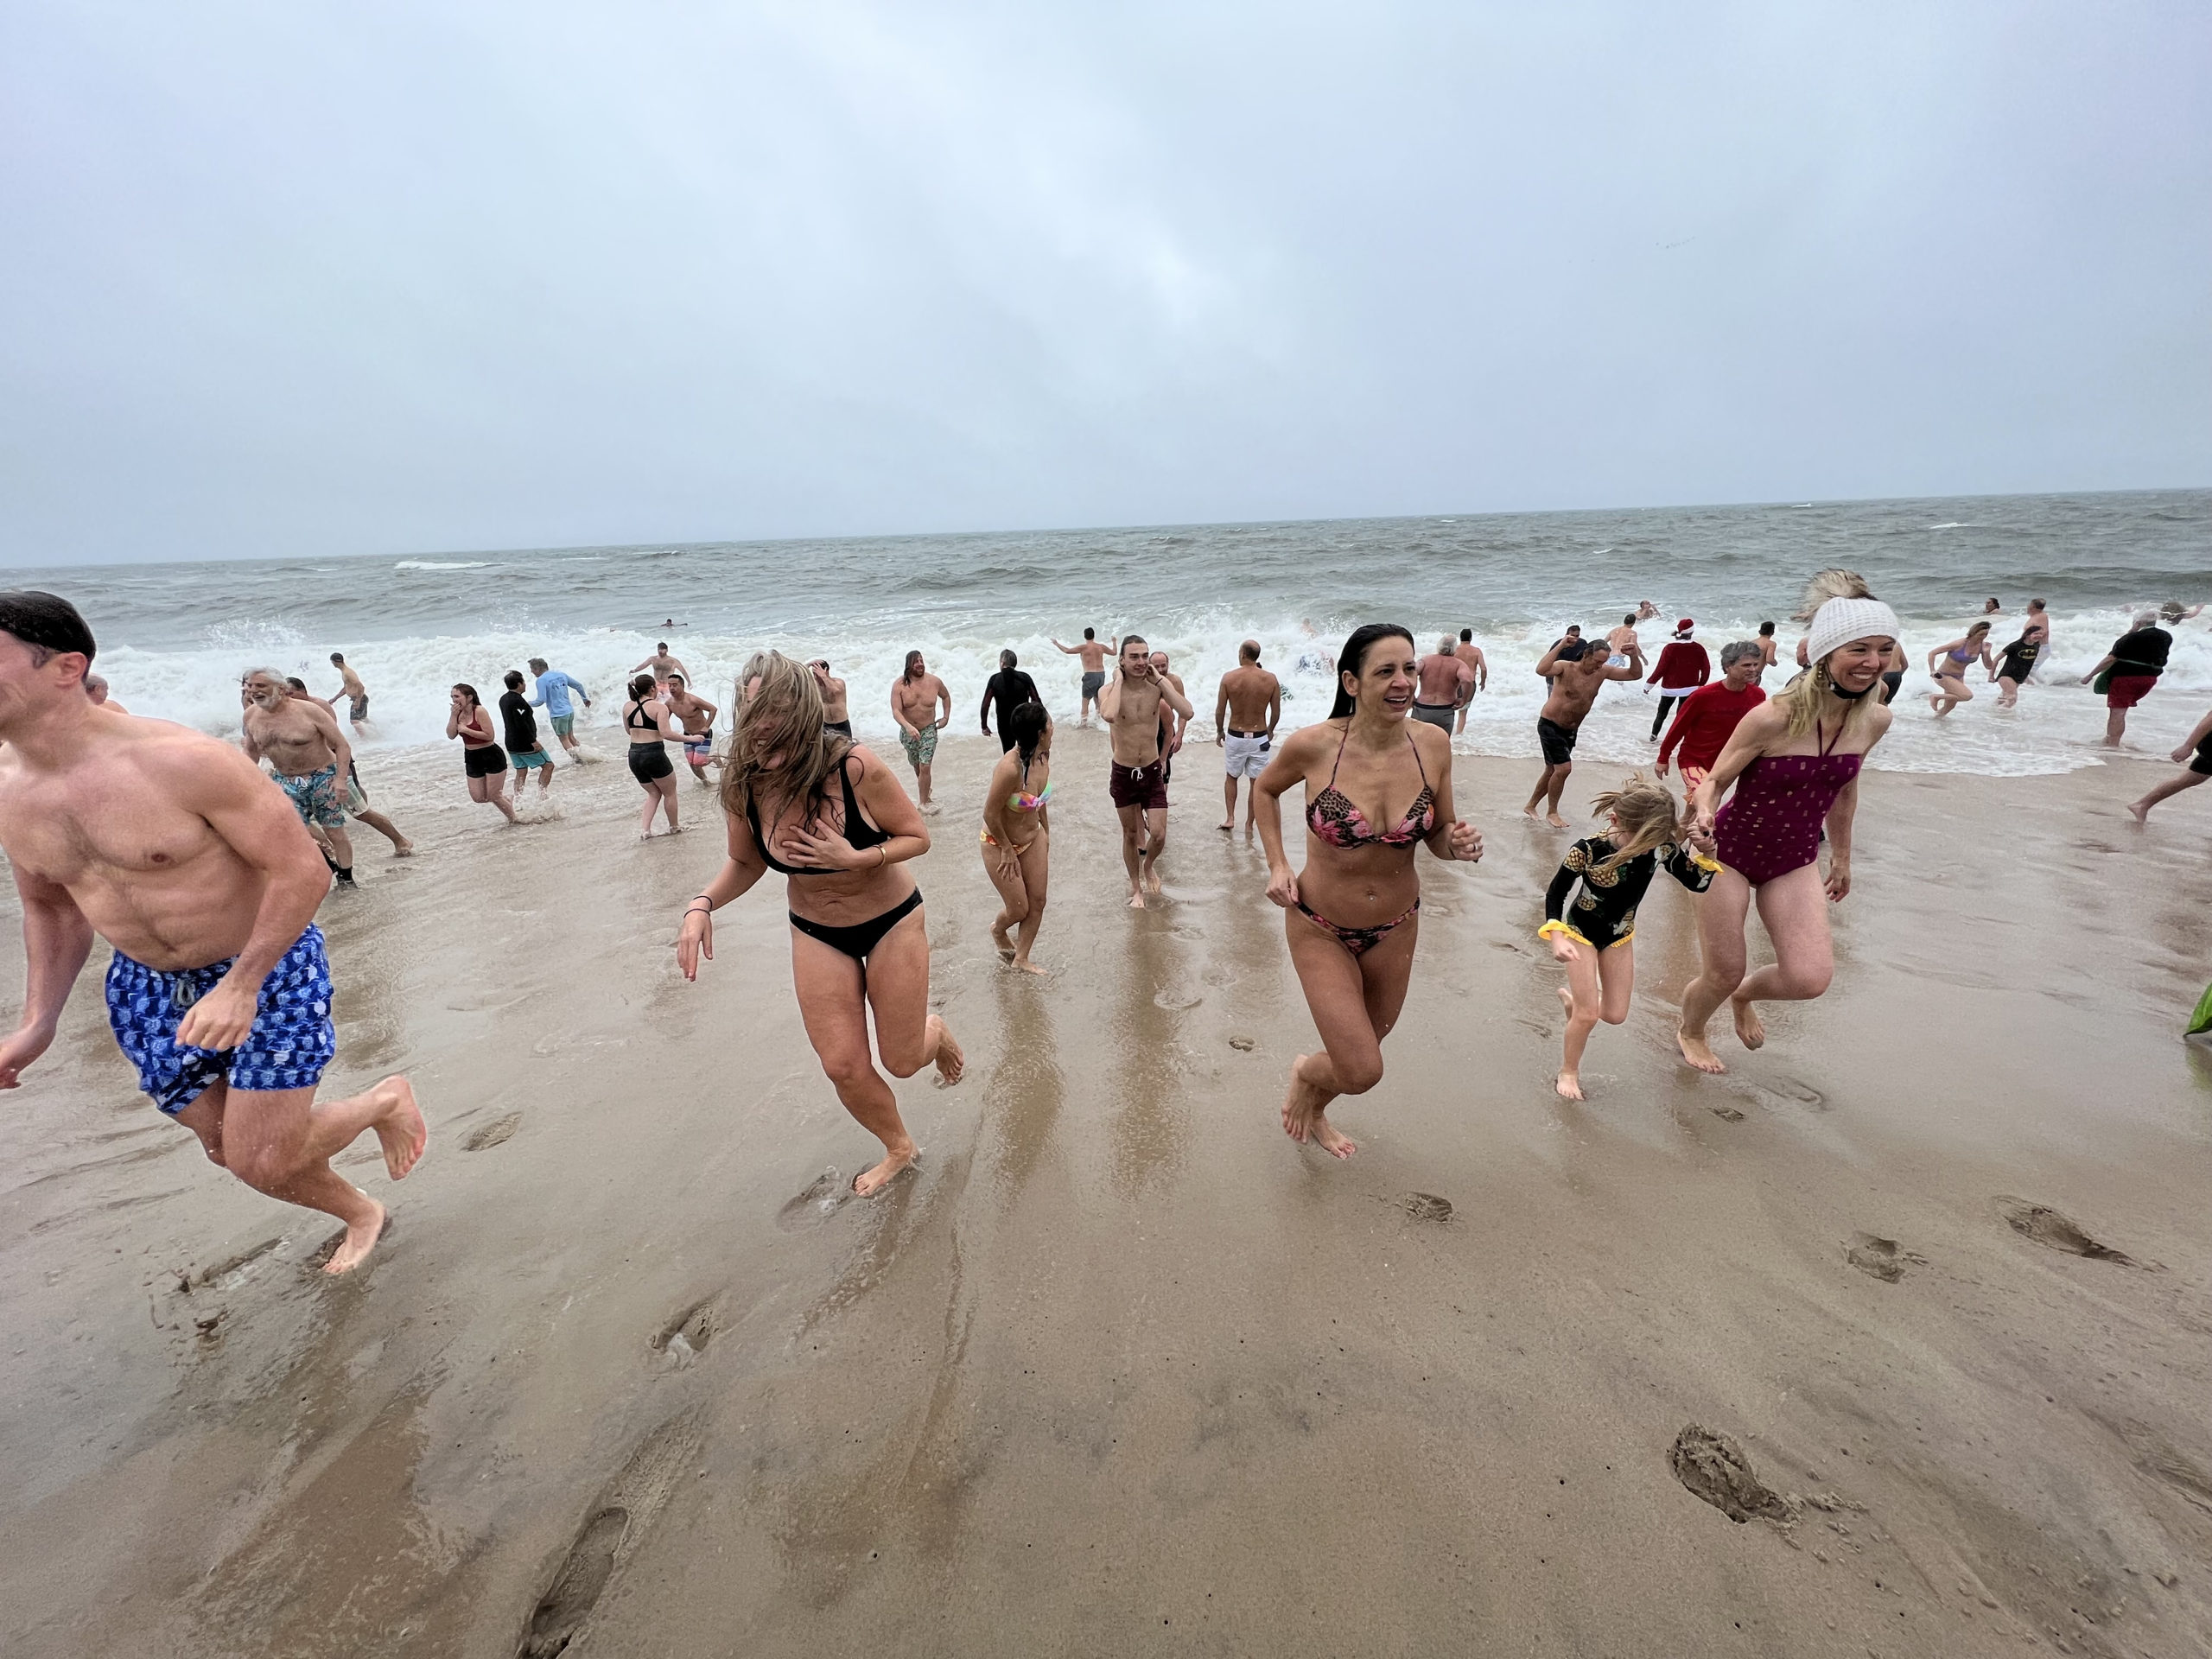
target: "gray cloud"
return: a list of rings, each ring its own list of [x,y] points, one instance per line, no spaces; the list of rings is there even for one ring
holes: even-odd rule
[[[2212,482],[2212,14],[2174,6],[1118,5],[98,5],[24,0],[0,29],[0,191],[13,250],[0,270],[0,555],[12,563],[2183,484]]]

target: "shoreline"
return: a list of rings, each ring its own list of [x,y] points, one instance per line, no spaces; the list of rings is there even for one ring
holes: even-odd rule
[[[770,881],[718,918],[717,959],[685,987],[666,944],[720,851],[711,793],[682,782],[686,836],[638,843],[639,795],[617,753],[554,785],[563,819],[510,830],[465,798],[456,756],[372,751],[370,791],[424,850],[399,862],[362,831],[359,892],[325,902],[340,1027],[330,1089],[407,1068],[433,1126],[423,1166],[391,1188],[366,1142],[340,1160],[398,1220],[357,1281],[316,1283],[302,1264],[332,1229],[229,1183],[138,1096],[104,1026],[93,965],[0,1128],[12,1179],[0,1278],[8,1302],[4,1644],[22,1654],[509,1655],[570,1561],[613,1552],[576,1650],[1373,1652],[1457,1643],[1480,1651],[1982,1655],[2063,1639],[2077,1653],[2189,1654],[2212,1632],[2211,1389],[2212,1059],[2178,1037],[2203,975],[2202,803],[2183,796],[2139,835],[2094,770],[2018,779],[1868,770],[1829,995],[1770,1012],[1770,1044],[1705,1080],[1673,1058],[1672,1001],[1697,963],[1689,898],[1662,883],[1646,903],[1635,1010],[1592,1039],[1582,1105],[1557,1099],[1558,976],[1535,936],[1544,886],[1587,799],[1628,768],[1578,756],[1568,833],[1521,819],[1533,762],[1458,755],[1454,787],[1487,852],[1467,871],[1427,860],[1415,979],[1378,1089],[1334,1112],[1363,1149],[1348,1165],[1291,1146],[1274,1119],[1290,1056],[1314,1042],[1256,850],[1220,833],[1210,741],[1179,763],[1162,909],[1125,912],[1101,734],[1063,724],[1041,984],[1000,969],[970,809],[995,743],[946,736],[923,887],[937,1003],[969,1051],[961,1086],[896,1085],[925,1160],[879,1200],[822,1201],[874,1154],[820,1076],[791,1001],[781,892]],[[1675,1479],[1667,1451],[1690,1424],[1732,1436],[1789,1517],[1736,1525]],[[2056,1211],[2136,1264],[2069,1255],[2018,1199]]]

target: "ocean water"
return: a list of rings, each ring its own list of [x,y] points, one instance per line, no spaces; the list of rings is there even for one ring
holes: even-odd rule
[[[665,637],[709,698],[723,703],[745,656],[763,645],[828,658],[848,682],[861,735],[889,737],[888,689],[908,648],[920,648],[954,694],[956,731],[968,731],[1000,648],[1014,647],[1058,715],[1075,712],[1079,665],[1048,643],[1135,630],[1167,652],[1207,717],[1216,680],[1249,636],[1286,682],[1292,725],[1323,717],[1332,683],[1316,659],[1362,621],[1401,621],[1428,648],[1441,632],[1471,626],[1491,669],[1460,745],[1470,753],[1535,756],[1534,721],[1545,690],[1532,665],[1568,622],[1599,633],[1649,597],[1665,620],[1641,625],[1649,654],[1686,613],[1710,650],[1774,619],[1786,659],[1802,628],[1789,620],[1807,577],[1827,564],[1854,568],[1899,612],[1916,665],[1999,597],[2001,646],[2033,594],[2050,601],[2056,639],[2017,711],[2001,711],[1975,669],[1976,701],[1939,723],[1911,694],[1932,689],[1916,671],[1877,764],[1900,770],[2026,775],[2097,764],[2103,709],[2078,680],[2144,605],[2212,599],[2212,491],[1822,503],[365,557],[169,563],[6,573],[8,586],[44,586],[73,597],[93,626],[115,696],[132,709],[220,733],[236,730],[240,672],[274,665],[332,695],[329,652],[341,649],[370,685],[376,733],[362,747],[442,742],[448,686],[462,679],[494,696],[503,671],[542,655],[592,686],[596,722],[613,723],[622,677]],[[2163,754],[2212,703],[2212,611],[2177,626],[2171,671],[2130,726],[2130,748]],[[1648,760],[1650,703],[1636,686],[1609,687],[1586,731],[1580,758],[1628,762]]]

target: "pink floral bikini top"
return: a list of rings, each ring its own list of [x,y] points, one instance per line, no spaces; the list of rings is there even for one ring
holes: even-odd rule
[[[1306,819],[1313,836],[1332,847],[1348,849],[1370,845],[1406,847],[1425,839],[1434,829],[1433,796],[1415,747],[1414,756],[1424,785],[1395,830],[1375,831],[1360,809],[1334,786],[1350,726],[1348,720],[1328,785],[1309,803]]]

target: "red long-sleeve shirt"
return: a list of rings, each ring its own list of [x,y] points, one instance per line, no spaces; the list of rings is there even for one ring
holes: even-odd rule
[[[1664,645],[1646,684],[1657,683],[1664,692],[1677,694],[1707,683],[1711,675],[1710,659],[1705,646],[1694,641],[1676,640]]]
[[[1661,745],[1657,760],[1664,766],[1679,746],[1682,766],[1710,771],[1736,727],[1749,712],[1766,700],[1766,694],[1755,684],[1736,691],[1725,680],[1706,685],[1691,693],[1679,707]]]

